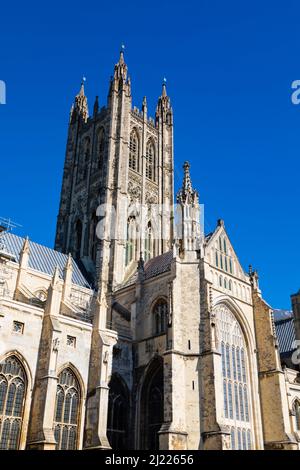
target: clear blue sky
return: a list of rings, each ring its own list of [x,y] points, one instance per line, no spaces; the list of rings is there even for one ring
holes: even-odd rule
[[[274,308],[290,308],[290,294],[300,288],[299,210],[300,182],[299,169],[300,107],[291,103],[291,82],[300,78],[300,15],[298,2],[209,0],[185,1],[81,1],[3,2],[1,7],[0,50],[0,79],[7,83],[7,104],[0,107],[1,204],[0,216],[9,217],[23,225],[16,233],[53,247],[64,156],[69,109],[79,88],[82,75],[87,77],[86,87],[90,108],[97,93],[103,106],[106,102],[109,80],[122,42],[126,45],[126,60],[132,80],[133,102],[140,108],[143,96],[147,95],[149,111],[153,116],[163,77],[167,77],[167,88],[173,104],[175,125],[175,179],[177,188],[181,181],[181,163],[187,159],[191,161],[193,185],[200,191],[201,202],[205,204],[206,231],[212,230],[218,218],[223,218],[232,241],[244,267],[251,263],[259,270],[264,297]]]

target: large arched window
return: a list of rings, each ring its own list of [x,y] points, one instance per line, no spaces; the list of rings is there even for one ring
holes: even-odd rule
[[[119,450],[124,450],[128,449],[128,426],[129,404],[129,396],[127,388],[124,382],[117,376],[113,375],[110,382],[109,387],[108,421],[107,424],[107,436],[112,449]]]
[[[129,152],[129,168],[134,169],[132,170],[138,171],[138,167],[139,149],[139,143],[137,134],[135,130],[133,130],[130,135]]]
[[[23,414],[27,382],[25,372],[19,360],[14,356],[9,356],[0,363],[0,450],[18,449],[19,445]]]
[[[103,128],[100,128],[97,134],[96,149],[96,156],[95,154],[96,159],[96,163],[95,168],[99,170],[103,167],[104,158],[105,142],[105,133]]]
[[[146,150],[146,177],[151,180],[155,181],[155,150],[153,142],[150,138],[147,143]]]
[[[56,397],[56,401],[54,423],[54,433],[57,444],[56,445],[56,450],[75,450],[78,446],[79,412],[80,400],[80,387],[78,381],[73,372],[70,368],[66,368],[59,374]]]
[[[81,255],[81,250],[82,232],[82,224],[80,220],[78,219],[75,225],[75,258],[79,259]]]
[[[163,364],[162,359],[158,358],[154,360],[149,368],[142,387],[141,394],[140,434],[141,438],[140,447],[142,449],[154,451],[159,449],[159,434],[164,418],[164,408],[163,373]]]
[[[154,334],[160,334],[165,333],[167,328],[168,314],[168,306],[167,302],[163,299],[159,299],[161,300],[157,301],[154,307],[152,312],[153,316],[153,323],[154,327],[153,329]]]
[[[294,404],[295,422],[296,426],[296,430],[299,431],[300,431],[300,401],[296,400]]]
[[[247,450],[252,448],[251,439],[252,434],[251,421],[251,402],[249,394],[248,361],[247,348],[243,331],[234,315],[225,304],[220,304],[215,309],[217,332],[217,338],[219,342],[222,360],[223,394],[224,403],[223,418],[227,424],[231,427],[231,449]]]
[[[136,222],[135,217],[129,217],[128,221],[127,222],[127,233],[126,250],[126,254],[125,265],[128,266],[131,262],[131,261],[135,259],[136,255],[136,240],[137,236],[136,229]]]

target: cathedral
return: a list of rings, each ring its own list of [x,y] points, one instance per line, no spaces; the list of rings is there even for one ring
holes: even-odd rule
[[[118,450],[300,450],[300,362],[297,345],[300,340],[300,291],[291,297],[293,312],[278,312],[266,303],[259,287],[258,273],[251,267],[245,272],[231,243],[222,220],[218,220],[214,232],[203,234],[203,215],[198,193],[193,186],[188,162],[183,162],[182,187],[174,197],[173,111],[164,81],[154,117],[149,117],[146,97],[140,110],[132,105],[131,82],[122,50],[109,85],[107,104],[100,108],[97,96],[90,114],[83,82],[71,108],[54,250],[17,235],[3,225],[0,229],[0,449],[41,450],[111,449]]]

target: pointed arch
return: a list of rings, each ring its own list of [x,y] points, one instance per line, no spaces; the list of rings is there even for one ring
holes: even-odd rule
[[[167,329],[168,319],[168,303],[166,299],[164,298],[158,298],[154,303],[151,310],[152,310],[152,315],[153,333],[154,335],[158,335],[163,334],[165,333]]]
[[[238,439],[237,444],[231,443],[240,450],[248,448],[246,436],[253,435],[254,431],[253,419],[254,409],[253,400],[251,394],[251,379],[250,357],[251,347],[249,349],[250,339],[247,335],[245,327],[238,317],[231,301],[223,300],[214,305],[214,314],[216,317],[217,341],[221,354],[222,369],[219,373],[222,375],[223,389],[224,409],[222,418],[226,424],[235,429],[235,434],[240,435],[237,426],[240,426],[242,440]]]
[[[78,450],[79,442],[81,415],[81,406],[83,394],[82,380],[77,370],[72,364],[69,363],[61,367],[58,373],[58,379],[53,428],[54,426],[54,434],[57,442],[56,447],[57,450]]]
[[[159,449],[159,432],[164,421],[164,399],[163,376],[163,359],[159,356],[155,356],[148,365],[146,369],[141,382],[140,397],[140,448],[153,451]]]
[[[24,366],[24,361],[20,357],[20,355],[14,352],[9,352],[0,362],[0,450],[14,450],[19,449],[20,445],[23,428],[24,415],[28,389],[29,381],[29,377]]]
[[[129,149],[129,168],[130,168],[136,171],[139,171],[139,135],[136,128],[133,128],[133,129],[130,134]]]
[[[113,373],[110,380],[109,385],[108,421],[107,422],[107,436],[112,449],[120,450],[124,450],[128,449],[128,439],[129,435],[128,431],[129,425],[129,408],[130,398],[127,385],[121,376],[117,373]]]
[[[147,142],[146,149],[146,164],[145,173],[147,178],[153,181],[155,181],[156,158],[155,153],[155,146],[154,142],[152,138],[149,138]]]
[[[299,432],[300,432],[300,399],[296,398],[293,403],[292,409],[295,416],[295,430]]]

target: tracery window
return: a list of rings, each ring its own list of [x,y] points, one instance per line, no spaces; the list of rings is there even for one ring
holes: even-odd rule
[[[251,449],[251,435],[252,431],[251,424],[251,402],[249,394],[249,383],[247,371],[248,358],[245,338],[240,325],[233,314],[226,305],[220,304],[215,309],[217,324],[217,335],[220,346],[222,361],[223,392],[224,406],[223,416],[226,422],[231,428],[231,448],[234,449],[244,450]]]
[[[155,305],[153,309],[154,330],[154,334],[160,334],[165,333],[167,328],[168,306],[167,302],[165,300],[161,299]]]
[[[59,375],[57,388],[54,425],[54,433],[57,444],[56,447],[57,450],[75,450],[78,445],[79,413],[80,393],[80,389],[78,381],[73,372],[70,368],[66,368]]]
[[[296,424],[296,430],[299,431],[300,431],[300,403],[299,401],[295,401],[294,408]]]
[[[155,151],[153,143],[151,139],[150,139],[147,144],[146,151],[146,177],[151,180],[155,181]]]
[[[138,138],[137,134],[135,130],[133,130],[130,135],[129,152],[129,168],[134,169],[132,170],[138,171],[138,159],[139,151]]]
[[[109,385],[109,398],[108,409],[107,432],[108,439],[112,448],[113,449],[122,450],[126,450],[127,446],[128,434],[128,400],[129,400],[127,387],[123,381],[117,376],[113,375]]]
[[[19,448],[20,435],[21,431],[27,382],[25,372],[19,360],[14,356],[9,356],[0,363],[0,450],[15,450]]]

